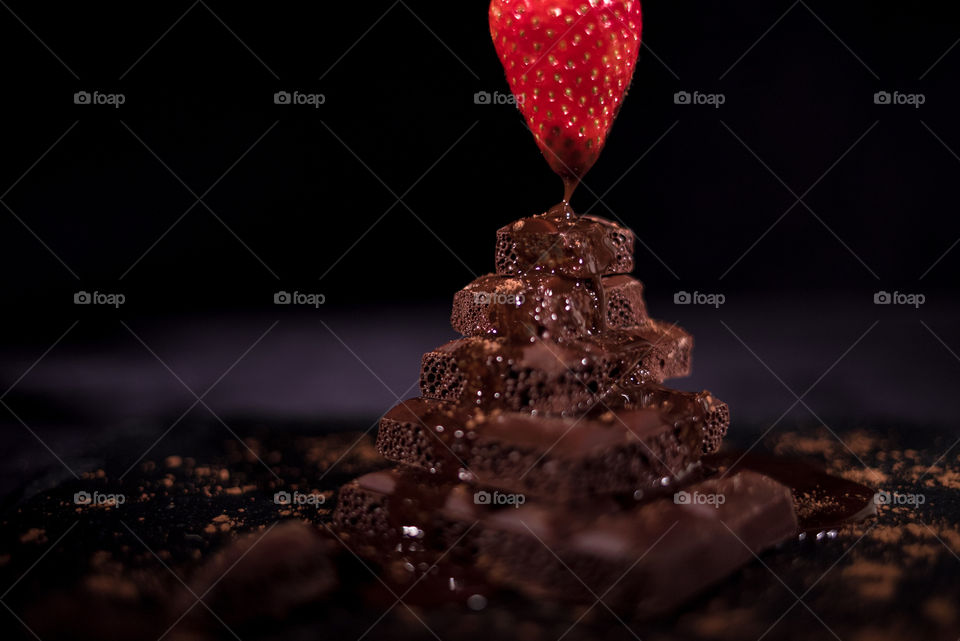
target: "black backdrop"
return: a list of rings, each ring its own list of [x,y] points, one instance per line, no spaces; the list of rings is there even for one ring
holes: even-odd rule
[[[116,3],[8,3],[0,9],[4,91],[0,188],[1,335],[6,403],[30,425],[44,417],[67,426],[91,408],[136,418],[181,412],[193,399],[153,355],[199,390],[205,389],[273,323],[283,321],[215,390],[218,410],[358,415],[369,422],[415,381],[420,354],[454,336],[445,318],[453,292],[493,267],[494,231],[512,219],[542,211],[559,200],[561,189],[512,106],[476,103],[475,94],[508,90],[488,34],[485,2],[229,3],[204,0],[138,6]],[[634,82],[606,149],[572,200],[576,209],[622,220],[639,235],[636,273],[646,284],[653,315],[685,326],[697,337],[696,374],[682,386],[711,389],[734,406],[740,420],[768,428],[808,385],[817,418],[794,403],[800,421],[846,416],[952,422],[960,346],[960,313],[955,303],[960,232],[955,196],[960,167],[960,129],[957,125],[960,13],[943,3],[843,2],[669,2],[644,2],[644,43]],[[324,294],[320,309],[273,305],[280,290]],[[124,306],[74,305],[77,291],[124,294]],[[723,294],[725,306],[674,305],[680,291]],[[873,304],[878,291],[922,294],[923,306]],[[274,104],[277,92],[323,94],[323,105]],[[123,105],[74,104],[77,92],[123,95]],[[677,92],[722,95],[722,107],[677,103]],[[881,92],[923,105],[876,104]],[[34,446],[12,415],[3,419]],[[52,411],[53,395],[68,409]]]
[[[512,106],[475,104],[474,93],[507,89],[487,32],[486,2],[440,3],[223,3],[210,0],[134,7],[124,3],[73,3],[55,9],[46,3],[12,2],[1,13],[5,97],[0,188],[7,208],[0,209],[4,302],[33,325],[53,309],[70,310],[72,292],[81,289],[125,292],[129,310],[228,309],[269,306],[272,291],[289,286],[325,293],[328,306],[447,299],[453,290],[492,267],[492,236],[498,225],[553,205],[561,191]],[[878,289],[932,292],[952,286],[960,252],[943,255],[960,235],[955,199],[960,131],[956,123],[959,19],[948,3],[843,2],[671,2],[645,1],[644,44],[633,86],[603,156],[574,198],[576,209],[625,220],[639,233],[638,274],[661,293],[700,287],[728,293],[766,291],[794,298],[825,290],[867,295]],[[323,106],[275,105],[275,91],[323,93]],[[724,94],[721,108],[674,104],[677,91]],[[77,91],[124,94],[122,107],[73,104]],[[878,91],[923,94],[921,107],[874,104]]]

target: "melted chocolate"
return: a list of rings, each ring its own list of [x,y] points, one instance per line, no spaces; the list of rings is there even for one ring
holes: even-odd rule
[[[573,193],[580,182],[580,178],[574,176],[564,175],[562,176],[564,187],[564,193],[561,205],[569,206]]]
[[[561,203],[544,214],[518,220],[498,230],[497,273],[505,275],[539,272],[555,273],[574,278],[579,278],[628,272],[632,270],[633,233],[626,228],[598,217],[576,215],[567,203]]]
[[[393,408],[381,421],[377,444],[382,454],[391,461],[425,470],[442,479],[467,481],[533,496],[577,498],[620,493],[644,496],[690,475],[702,453],[702,432],[699,422],[688,417],[640,408],[626,408],[614,412],[598,407],[586,415],[574,418],[552,417],[497,410],[486,412],[428,399],[410,399]]]
[[[707,457],[703,462],[718,469],[722,473],[733,473],[739,470],[751,470],[770,476],[791,489],[801,530],[808,533],[816,533],[832,530],[877,514],[874,499],[876,491],[866,486],[831,475],[805,462],[791,458],[751,453],[727,452]]]
[[[452,341],[425,355],[421,369],[421,394],[442,400],[452,400],[480,407],[573,414],[590,408],[617,383],[624,381],[656,382],[689,374],[692,339],[680,328],[652,325],[645,328],[633,330],[610,330],[562,344],[530,338],[525,342],[499,338],[493,339],[466,338]]]
[[[489,593],[489,585],[484,576],[475,570],[468,554],[470,523],[476,520],[475,506],[467,500],[465,486],[437,483],[436,478],[410,471],[385,470],[361,476],[352,483],[360,491],[386,497],[377,511],[385,517],[380,530],[354,533],[363,545],[364,556],[376,562],[381,568],[381,576],[393,593],[376,584],[368,595],[372,600],[392,603],[396,595],[406,593],[405,601],[422,605],[436,605],[450,601],[466,603],[471,596]],[[452,514],[458,514],[462,520],[458,525],[440,518],[449,505]],[[335,515],[335,523],[350,532],[349,517]],[[458,540],[462,545],[450,549]]]
[[[394,470],[362,476],[343,489],[334,520],[341,526],[348,525],[357,506],[377,505],[383,531],[366,533],[364,537],[382,542],[373,556],[389,573],[400,567],[396,577],[388,577],[400,587],[408,587],[420,576],[426,576],[416,598],[431,603],[485,590],[483,583],[514,588],[531,596],[545,595],[558,600],[586,601],[592,596],[568,572],[567,563],[599,593],[614,582],[624,581],[609,601],[622,609],[639,608],[643,614],[666,610],[753,558],[750,550],[757,552],[793,536],[797,527],[788,490],[767,477],[751,472],[694,481],[685,488],[693,498],[689,502],[669,496],[625,503],[605,496],[577,505],[531,501],[517,507],[476,499],[473,488],[463,484],[430,482],[420,475]],[[565,561],[560,563],[543,549],[557,550]],[[712,504],[700,503],[697,496],[714,497]],[[624,567],[636,567],[625,580]],[[646,554],[655,543],[657,554]]]
[[[455,297],[453,321],[454,327],[466,335],[503,336],[512,339],[526,340],[530,337],[564,340],[598,333],[603,325],[604,309],[601,303],[601,290],[593,280],[563,278],[552,274],[540,273],[522,277],[484,276],[471,283]]]
[[[627,275],[606,276],[601,278],[576,279],[540,272],[520,276],[502,276],[491,274],[476,279],[455,295],[451,319],[452,327],[466,336],[491,336],[523,341],[532,337],[563,342],[598,334],[606,329],[648,328],[651,324],[643,299],[643,284]]]

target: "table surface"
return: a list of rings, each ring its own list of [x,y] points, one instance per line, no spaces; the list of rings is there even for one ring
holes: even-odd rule
[[[351,477],[385,465],[371,445],[375,421],[415,379],[418,354],[451,336],[433,310],[398,310],[389,329],[349,317],[285,318],[257,342],[274,321],[264,318],[190,320],[178,323],[129,325],[104,342],[65,341],[31,367],[43,350],[11,352],[0,370],[14,386],[3,400],[9,411],[1,423],[8,450],[1,477],[3,491],[0,578],[4,591],[0,627],[26,638],[85,638],[159,638],[175,619],[169,604],[186,591],[177,577],[189,578],[211,555],[243,533],[297,516],[324,523],[334,499],[310,514],[279,515],[270,495],[279,482],[332,492]],[[458,606],[395,608],[378,621],[390,604],[362,605],[350,592],[297,611],[282,622],[222,625],[208,612],[192,613],[167,634],[172,638],[357,638],[369,628],[368,638],[429,638],[454,639],[512,635],[519,638],[768,639],[958,639],[960,635],[960,493],[960,448],[951,416],[958,363],[946,347],[957,344],[954,314],[928,316],[926,329],[913,318],[872,319],[851,317],[828,328],[788,322],[788,307],[780,325],[770,309],[762,326],[747,312],[705,322],[682,320],[698,336],[697,372],[684,388],[708,387],[730,403],[735,417],[727,445],[802,457],[843,476],[887,492],[923,496],[921,505],[882,506],[878,517],[821,538],[790,542],[768,553],[671,615],[649,622],[614,616],[603,608],[563,608],[513,595],[496,596],[481,613]],[[74,492],[93,489],[135,497],[117,509],[77,509]],[[341,581],[356,586],[374,581],[361,566]],[[197,469],[219,480],[211,493],[196,481]]]

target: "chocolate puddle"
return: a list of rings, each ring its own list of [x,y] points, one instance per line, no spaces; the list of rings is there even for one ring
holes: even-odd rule
[[[793,494],[800,528],[803,533],[818,533],[833,530],[848,524],[876,515],[875,490],[860,484],[827,473],[810,464],[795,458],[752,453],[744,454],[735,451],[706,456],[702,463],[715,467],[721,474],[743,469],[756,471],[775,479],[789,488]]]
[[[387,470],[363,476],[345,488],[346,500],[351,503],[354,491],[381,499],[373,511],[385,520],[360,538],[365,557],[380,565],[382,580],[412,605],[433,606],[453,602],[477,609],[518,589],[532,596],[545,588],[526,590],[525,586],[537,583],[523,561],[510,560],[509,553],[526,540],[534,552],[545,540],[562,551],[565,561],[583,554],[599,563],[620,563],[619,551],[628,541],[645,541],[643,533],[651,521],[671,522],[685,532],[680,538],[668,539],[659,554],[689,560],[698,556],[696,531],[705,526],[696,517],[698,510],[722,510],[723,505],[706,508],[684,506],[673,492],[710,486],[731,491],[734,504],[716,516],[735,525],[743,507],[758,500],[755,488],[737,499],[737,474],[754,473],[756,479],[770,478],[788,487],[793,500],[787,510],[796,510],[799,533],[818,533],[832,530],[875,514],[871,488],[830,475],[800,460],[778,456],[727,452],[709,456],[678,485],[665,487],[639,498],[627,495],[598,496],[586,502],[566,504],[533,501],[520,506],[478,503],[474,495],[495,492],[452,481],[444,482],[427,473]],[[673,594],[669,584],[661,587],[656,599],[672,606],[703,587],[699,582],[679,581]],[[745,540],[768,537],[785,526],[783,518],[760,519],[740,531]],[[559,600],[589,601],[589,593],[574,591],[548,595]],[[377,603],[393,598],[380,584],[366,595]],[[344,515],[350,510],[339,511],[342,526],[358,529]],[[712,552],[724,551],[719,539],[711,544]],[[662,608],[646,604],[641,610],[654,613]],[[644,571],[666,571],[662,563]],[[732,554],[742,547],[739,543],[724,552]],[[752,479],[750,487],[762,487],[762,482]],[[517,562],[516,578],[509,566]]]

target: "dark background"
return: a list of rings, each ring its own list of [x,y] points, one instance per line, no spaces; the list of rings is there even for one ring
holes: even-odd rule
[[[4,401],[12,439],[50,460],[25,423],[57,451],[85,438],[76,424],[141,426],[144,447],[233,365],[206,400],[221,414],[357,419],[365,427],[410,389],[421,353],[454,336],[446,321],[453,292],[492,268],[494,231],[510,220],[542,211],[560,199],[561,181],[549,171],[515,108],[473,103],[476,91],[508,91],[487,31],[487,2],[405,3],[71,3],[8,2],[0,11],[4,96],[3,151],[0,163],[0,251]],[[960,12],[947,2],[672,2],[644,2],[644,42],[633,86],[603,154],[572,201],[577,210],[622,220],[639,235],[636,275],[646,283],[653,314],[687,327],[697,338],[696,376],[682,386],[708,387],[730,402],[741,429],[767,429],[788,409],[786,421],[953,426],[960,337],[955,299],[960,223],[955,205],[960,143],[957,124]],[[276,290],[324,293],[327,303],[319,310],[272,305]],[[119,310],[72,304],[75,291],[123,292],[128,302]],[[79,90],[124,93],[122,107],[74,105],[73,94]],[[876,290],[925,294],[921,308],[873,305]],[[722,308],[673,305],[676,291],[723,293]],[[273,104],[280,90],[324,93],[321,108]],[[922,108],[873,104],[877,91],[924,94]],[[724,94],[722,108],[674,104],[677,91]],[[791,403],[812,385],[806,407]]]
[[[3,200],[86,284],[114,285],[129,293],[130,304],[149,309],[258,308],[277,282],[317,285],[332,304],[442,301],[475,275],[492,269],[492,237],[497,226],[555,204],[562,190],[523,128],[520,114],[508,106],[474,105],[475,91],[508,91],[487,31],[485,0],[448,6],[413,1],[396,5],[357,42],[392,3],[198,3],[170,29],[192,3],[172,2],[133,8],[123,3],[8,3],[59,59],[4,9],[0,37],[4,50],[3,192],[76,121],[71,131]],[[747,50],[791,6],[791,2],[644,2],[644,44],[634,82],[604,154],[574,199],[577,209],[626,220],[665,264],[640,248],[638,274],[658,290],[680,283],[716,286],[719,278],[796,199],[723,125],[731,129],[799,196],[874,123],[878,125],[804,199],[850,250],[799,204],[721,281],[724,291],[816,292],[872,290],[876,284],[912,286],[960,235],[953,199],[960,163],[944,145],[958,149],[956,78],[960,57],[952,52],[931,68],[960,35],[958,11],[947,3],[860,2],[796,4],[748,54]],[[2,218],[4,301],[21,309],[57,308],[57,293],[76,290],[77,280],[7,211]],[[201,195],[273,124],[277,124],[203,199],[224,223],[199,204],[134,267],[130,267],[195,201],[188,188]],[[325,94],[321,109],[273,105],[274,91],[297,89]],[[72,104],[73,91],[123,92],[127,100],[119,109]],[[673,104],[679,90],[724,93],[727,102],[718,110]],[[880,90],[924,93],[922,108],[875,106],[872,95]],[[950,254],[922,280],[924,288],[951,287],[960,255]],[[460,142],[396,206],[374,225],[402,194],[462,135]]]
[[[91,551],[117,548],[142,554],[141,535],[158,546],[192,531],[223,504],[198,498],[197,513],[147,503],[135,530],[88,519],[60,545],[77,517],[68,496],[104,469],[108,482],[142,483],[143,464],[173,454],[205,464],[244,449],[237,440],[263,434],[303,456],[298,435],[375,428],[380,414],[415,393],[420,354],[456,336],[447,321],[453,292],[492,268],[496,228],[554,205],[562,192],[514,107],[474,104],[474,93],[509,90],[487,31],[487,0],[239,3],[215,0],[144,3],[0,1],[0,445],[0,518],[6,521],[0,576],[14,603],[0,625],[25,635],[18,620],[35,598],[84,574]],[[642,49],[632,87],[604,152],[573,198],[575,209],[622,221],[638,233],[636,276],[645,282],[652,315],[687,328],[696,338],[695,375],[672,386],[711,390],[732,407],[729,447],[771,450],[775,438],[831,434],[839,467],[901,465],[885,446],[924,453],[909,460],[956,469],[960,333],[958,239],[960,8],[956,3],[799,0],[712,2],[646,0]],[[864,609],[839,569],[813,605],[833,625],[875,625],[903,638],[934,638],[892,625],[893,615],[914,619],[928,595],[950,599],[953,557],[913,572],[895,605]],[[858,544],[842,538],[798,560],[790,550],[768,561],[805,595]],[[754,564],[752,583],[727,583],[733,606],[757,601],[777,617],[790,603],[764,567]],[[928,516],[956,526],[956,490],[932,490]],[[279,290],[324,294],[320,309],[272,304]],[[321,108],[273,104],[276,91],[323,93]],[[72,303],[77,291],[124,294],[121,309]],[[124,94],[121,108],[73,104],[77,91]],[[675,104],[679,91],[723,94],[721,108]],[[72,630],[98,618],[85,610],[79,619],[41,609],[38,619]],[[678,291],[723,294],[719,308],[673,303]],[[874,305],[877,291],[924,295],[922,306]],[[880,91],[923,95],[922,107],[874,104]],[[891,436],[866,462],[854,451],[863,434]],[[873,552],[881,567],[905,556],[892,544]],[[791,617],[768,638],[810,633]],[[332,488],[353,474],[338,458],[326,482]],[[51,543],[20,538],[33,527],[44,528]],[[886,489],[916,491],[891,474]]]

